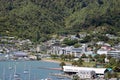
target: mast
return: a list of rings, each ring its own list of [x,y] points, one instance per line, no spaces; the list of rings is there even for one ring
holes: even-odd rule
[[[30,65],[29,70],[29,79],[27,80],[30,80],[31,76],[31,69],[30,71],[31,67]]]
[[[5,68],[3,68],[3,80],[5,80]]]

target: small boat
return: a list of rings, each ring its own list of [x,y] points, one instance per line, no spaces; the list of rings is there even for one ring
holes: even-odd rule
[[[14,74],[14,78],[17,78],[21,75],[18,74]]]
[[[27,70],[26,63],[24,65],[24,69],[23,73],[26,74],[30,73],[29,72],[29,70]]]
[[[9,62],[8,69],[10,70],[14,68],[10,65],[10,64]]]
[[[25,71],[22,73],[27,74],[30,72],[28,70],[23,70]]]
[[[11,67],[7,68],[10,70],[13,68]]]
[[[14,76],[14,80],[20,80],[20,74],[16,73],[16,64],[15,66],[14,73],[13,78]]]

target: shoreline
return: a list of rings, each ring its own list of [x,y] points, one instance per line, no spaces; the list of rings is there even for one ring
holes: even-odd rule
[[[65,62],[66,65],[72,65],[70,64],[72,63],[63,61],[50,59],[46,58],[42,58],[44,59],[41,59],[41,61],[49,62],[58,63]]]

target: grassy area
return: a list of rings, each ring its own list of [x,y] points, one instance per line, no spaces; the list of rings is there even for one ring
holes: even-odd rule
[[[83,66],[87,67],[91,67],[95,66],[95,62],[83,62]]]
[[[43,60],[46,61],[59,63],[64,62],[66,63],[64,64],[70,64],[72,63],[68,61],[64,61],[58,58],[57,59],[49,58],[45,58],[41,60]]]
[[[120,78],[120,72],[117,73],[119,78]]]
[[[67,64],[72,64],[72,62],[70,61],[64,61],[59,58],[56,59],[48,58],[43,59],[46,60],[54,62],[60,62],[58,63],[63,62],[65,62]],[[83,62],[83,65],[81,66],[86,67],[91,67],[95,66],[96,63],[94,62]]]

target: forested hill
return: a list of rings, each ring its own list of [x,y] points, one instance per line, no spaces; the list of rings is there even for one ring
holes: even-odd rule
[[[119,22],[120,24],[120,0],[0,0],[0,35],[16,36],[19,37],[24,38],[28,38],[34,41],[43,41],[49,38],[49,35],[52,34],[56,33],[63,34],[73,32],[78,32],[85,28],[86,29],[90,27],[94,27],[105,26],[114,27],[119,29],[120,27]]]

